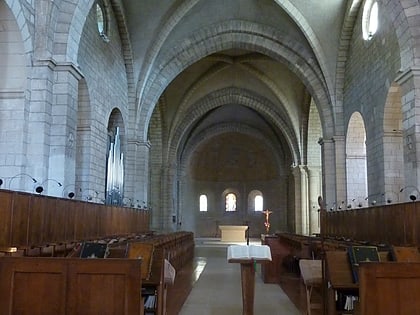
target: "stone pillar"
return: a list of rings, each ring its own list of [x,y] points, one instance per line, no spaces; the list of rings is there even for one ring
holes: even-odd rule
[[[420,134],[417,126],[420,125],[420,68],[415,67],[409,69],[398,77],[395,81],[401,86],[403,127],[403,146],[405,186],[412,186],[419,187],[420,183]]]
[[[77,130],[78,91],[78,85],[79,81],[83,76],[74,65],[69,63],[60,63],[55,66],[54,71],[54,80],[53,93],[54,102],[51,113],[52,119],[50,140],[51,142],[50,146],[49,159],[48,178],[59,180],[64,186],[75,182],[76,154],[76,146],[75,142]],[[51,189],[56,183],[53,181],[48,181],[49,195],[55,195]]]
[[[306,170],[306,166],[299,165],[293,168],[292,172],[294,177],[295,188],[295,232],[299,234],[303,234],[308,235],[309,231],[309,222],[308,199],[308,179]]]
[[[162,181],[163,188],[162,197],[162,210],[161,225],[164,231],[174,231],[176,228],[176,207],[177,199],[176,201],[177,194],[176,171],[177,169],[175,164],[170,164],[163,168]]]
[[[320,217],[318,201],[318,196],[322,196],[321,191],[321,173],[320,168],[316,167],[308,168],[309,186],[309,206],[310,211],[309,220],[310,220],[309,227],[309,234],[319,233],[320,229]]]
[[[322,170],[323,176],[322,180],[324,201],[328,210],[332,208],[337,209],[337,205],[342,201],[347,201],[346,192],[346,175],[345,152],[345,140],[344,136],[334,136],[334,138],[328,139],[322,139],[318,142],[321,146]]]

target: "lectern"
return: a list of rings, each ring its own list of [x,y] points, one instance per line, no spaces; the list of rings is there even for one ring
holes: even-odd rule
[[[269,246],[265,245],[232,245],[228,247],[227,258],[229,263],[239,263],[241,266],[241,281],[242,291],[243,315],[253,315],[254,311],[255,274],[256,264],[271,261],[271,252]]]

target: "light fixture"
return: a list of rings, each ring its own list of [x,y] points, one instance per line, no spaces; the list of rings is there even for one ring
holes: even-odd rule
[[[415,201],[420,194],[420,193],[419,189],[415,186],[411,185],[407,186],[406,186],[400,189],[400,192],[402,192],[407,189],[410,188],[412,188],[412,191],[410,192],[416,191],[416,194],[411,193],[409,196],[409,198],[411,201]]]
[[[63,188],[62,195],[63,198],[67,198],[71,199],[75,197],[76,195],[75,190],[76,192],[76,188],[75,184],[70,184],[68,185],[67,185]],[[74,189],[68,189],[72,187]],[[83,190],[79,189],[80,192]]]
[[[37,186],[35,189],[35,191],[39,194],[41,194],[43,191],[44,190],[42,186]]]
[[[20,173],[18,174],[17,174],[10,178],[9,183],[9,189],[11,188],[11,184],[14,179],[18,177],[24,176],[29,178],[34,182],[32,183],[37,183],[37,180],[28,174],[24,173]]]
[[[54,179],[49,178],[45,180],[41,183],[41,186],[48,181],[52,181],[56,182],[59,187],[62,187],[62,184],[58,181]]]

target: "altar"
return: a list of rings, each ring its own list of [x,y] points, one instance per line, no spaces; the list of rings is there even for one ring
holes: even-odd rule
[[[246,238],[245,234],[247,229],[248,229],[248,226],[230,225],[219,225],[219,228],[221,232],[221,241],[230,242],[245,242]]]

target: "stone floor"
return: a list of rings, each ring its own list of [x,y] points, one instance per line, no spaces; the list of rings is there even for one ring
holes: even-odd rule
[[[179,312],[172,310],[170,302],[168,305],[168,314],[191,315],[242,315],[242,301],[240,268],[239,264],[227,262],[227,246],[230,244],[224,244],[218,240],[204,239],[196,239],[195,256],[191,276],[187,282],[192,285],[191,290],[181,308]],[[261,278],[260,268],[257,264],[257,269],[255,281],[254,315],[278,314],[285,315],[295,315],[302,314],[284,291],[279,284],[264,284]],[[258,240],[253,242],[260,244]]]

